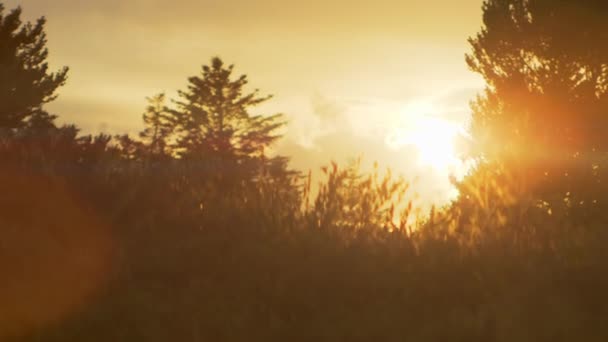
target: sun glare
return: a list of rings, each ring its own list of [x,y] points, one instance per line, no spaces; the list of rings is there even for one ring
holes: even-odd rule
[[[440,110],[428,102],[412,103],[405,107],[400,115],[399,122],[386,137],[386,144],[394,150],[399,150],[405,147],[413,147],[417,153],[417,162],[423,167],[431,167],[434,171],[447,176],[460,178],[466,172],[464,163],[460,158],[456,146],[457,138],[464,134],[461,126],[440,117]]]

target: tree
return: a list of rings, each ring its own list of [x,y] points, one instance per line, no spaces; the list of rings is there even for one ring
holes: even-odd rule
[[[35,24],[21,22],[21,8],[16,8],[5,15],[4,6],[0,3],[0,127],[4,129],[17,129],[32,125],[39,128],[52,123],[54,116],[50,115],[43,110],[43,105],[55,99],[57,89],[64,84],[67,78],[68,67],[65,67],[54,73],[50,72],[47,60],[48,55],[46,35],[44,29],[46,21],[44,17],[37,20]]]
[[[608,37],[608,2],[595,0],[485,0],[483,6],[483,29],[469,41],[473,50],[466,58],[468,65],[486,80],[486,90],[473,103],[472,135],[477,140],[478,152],[487,161],[501,163],[515,183],[526,182],[536,198],[563,203],[565,194],[575,191],[584,195],[587,203],[598,198],[597,159],[608,150],[608,136],[604,133],[608,126],[608,47],[603,43]]]
[[[171,123],[168,114],[168,110],[165,104],[165,94],[161,93],[147,99],[149,103],[143,116],[143,120],[145,126],[144,130],[140,133],[140,137],[146,145],[148,154],[155,156],[165,156],[169,154],[168,147],[168,138],[172,131]]]
[[[180,100],[176,101],[177,109],[171,111],[171,116],[177,136],[177,146],[182,156],[209,155],[228,157],[249,157],[260,154],[280,136],[274,132],[285,124],[281,120],[282,115],[278,114],[270,116],[252,115],[249,110],[269,100],[272,96],[260,96],[258,90],[248,93],[244,93],[244,89],[248,82],[247,76],[241,75],[234,80],[233,76],[234,65],[225,66],[221,59],[213,58],[210,66],[206,65],[202,67],[202,75],[189,78],[188,90],[178,92]]]
[[[608,36],[608,5],[604,1],[590,0],[568,0],[562,1],[540,0],[485,0],[483,7],[483,17],[484,27],[476,37],[470,39],[472,53],[467,56],[467,61],[472,70],[483,76],[487,84],[486,92],[475,101],[473,132],[485,148],[492,147],[494,152],[510,149],[522,157],[551,157],[608,148],[608,139],[603,132],[608,123],[606,112],[608,105],[606,93],[608,89],[608,48],[602,43]]]

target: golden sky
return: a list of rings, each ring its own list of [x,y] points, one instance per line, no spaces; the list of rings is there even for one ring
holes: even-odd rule
[[[464,55],[468,50],[467,39],[481,28],[481,0],[311,0],[305,1],[283,0],[10,0],[5,2],[7,8],[22,5],[25,17],[30,20],[45,14],[48,20],[47,28],[52,67],[67,65],[71,68],[68,84],[61,90],[60,98],[48,108],[60,115],[62,122],[73,122],[87,131],[135,132],[139,130],[146,97],[162,91],[173,97],[177,89],[185,87],[187,77],[198,73],[202,64],[216,55],[235,65],[237,72],[249,74],[251,85],[276,96],[263,110],[285,113],[291,124],[278,150],[291,156],[295,167],[314,168],[332,159],[343,160],[363,153],[365,158],[415,173],[423,171],[411,163],[412,153],[407,147],[400,150],[388,148],[385,140],[395,125],[407,124],[410,116],[430,114],[420,111],[408,112],[406,108],[421,108],[420,104],[433,103],[434,115],[464,125],[469,115],[468,102],[484,83],[465,66]]]

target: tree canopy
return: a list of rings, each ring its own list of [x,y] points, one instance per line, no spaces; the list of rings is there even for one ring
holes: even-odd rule
[[[279,136],[275,131],[284,125],[281,113],[269,116],[255,115],[251,114],[252,109],[270,99],[272,96],[260,96],[258,90],[248,93],[244,92],[248,81],[246,74],[233,78],[234,65],[226,66],[222,60],[216,57],[212,59],[211,65],[203,65],[201,76],[190,77],[187,90],[179,91],[179,100],[175,101],[177,109],[171,111],[171,118],[174,124],[177,141],[176,146],[182,156],[193,156],[198,155],[249,156],[262,153],[264,149],[272,144]]]
[[[43,105],[55,99],[57,89],[65,83],[67,76],[68,68],[63,68],[56,72],[50,72],[47,60],[48,52],[46,45],[47,41],[44,29],[46,21],[44,17],[37,20],[35,24],[21,22],[21,9],[17,8],[5,14],[4,7],[0,2],[0,80],[0,128],[7,129],[21,128],[29,125],[39,126],[51,123],[54,118],[43,110]]]
[[[507,151],[516,155],[518,159],[562,159],[573,154],[608,149],[608,139],[604,133],[608,125],[608,48],[604,43],[608,37],[608,2],[594,0],[485,0],[483,6],[483,29],[469,41],[473,50],[467,57],[467,62],[471,69],[483,76],[487,84],[486,92],[474,102],[473,134],[478,140],[486,157],[495,157]]]
[[[166,97],[164,93],[161,93],[147,99],[148,101],[148,105],[143,116],[144,129],[139,136],[148,147],[147,151],[149,155],[158,157],[162,156],[166,156],[170,154],[168,140],[172,132],[172,127],[171,122],[165,102],[166,102]]]

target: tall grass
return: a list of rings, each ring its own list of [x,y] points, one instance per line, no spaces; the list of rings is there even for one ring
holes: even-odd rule
[[[2,178],[3,193],[2,220],[7,244],[12,252],[4,265],[19,262],[22,267],[9,269],[4,276],[17,282],[43,275],[49,279],[37,279],[28,289],[39,292],[39,306],[24,306],[24,310],[1,310],[0,336],[6,340],[57,341],[404,341],[604,341],[608,336],[605,320],[608,313],[605,213],[596,188],[595,202],[579,199],[573,190],[560,201],[535,197],[524,177],[497,167],[481,167],[459,185],[462,196],[449,207],[434,210],[422,221],[412,225],[415,210],[407,181],[388,175],[362,174],[355,164],[343,168],[334,163],[323,169],[324,179],[314,194],[308,177],[284,171],[284,160],[251,161],[247,169],[217,162],[211,165],[175,160],[156,162],[121,157],[120,151],[95,139],[84,140],[55,157],[47,150],[43,159],[5,148],[5,161],[13,160]],[[30,294],[15,287],[1,292],[24,304]],[[63,249],[63,258],[50,258],[67,246],[80,245],[88,249]],[[37,205],[26,205],[26,198],[39,198]],[[595,180],[606,179],[593,167]],[[71,258],[90,262],[65,264]],[[19,235],[47,229],[46,234]],[[21,203],[23,209],[15,212],[15,204]],[[31,254],[34,243],[39,253]]]

